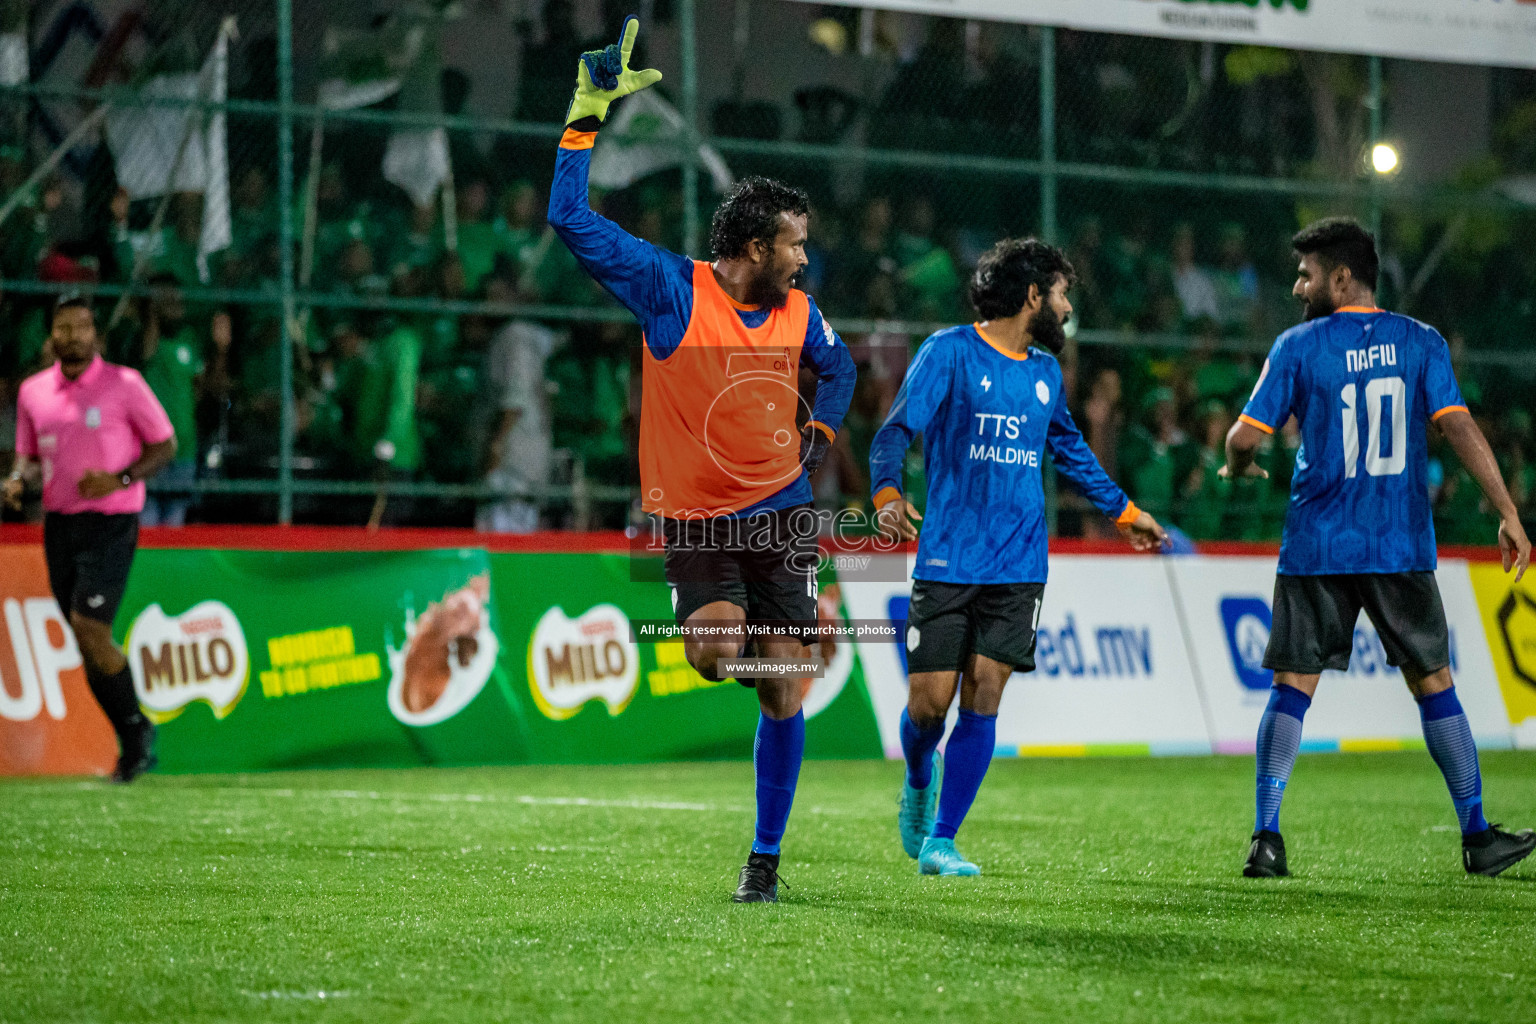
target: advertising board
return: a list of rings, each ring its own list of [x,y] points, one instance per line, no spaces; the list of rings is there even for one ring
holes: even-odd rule
[[[1261,666],[1270,628],[1276,562],[1274,558],[1178,558],[1167,563],[1209,716],[1214,749],[1224,753],[1252,752],[1258,723],[1268,700],[1272,674]],[[1305,721],[1303,750],[1366,750],[1423,747],[1418,708],[1405,687],[1401,671],[1389,666],[1377,631],[1363,612],[1355,626],[1354,647],[1348,672],[1325,672]],[[1442,559],[1437,575],[1450,631],[1453,672],[1461,702],[1480,747],[1509,747],[1511,737],[1465,561]]]

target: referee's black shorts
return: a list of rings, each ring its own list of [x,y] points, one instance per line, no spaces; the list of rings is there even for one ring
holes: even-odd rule
[[[1434,572],[1424,571],[1389,574],[1277,575],[1274,594],[1272,628],[1263,663],[1267,669],[1310,675],[1327,670],[1347,671],[1354,646],[1354,629],[1362,608],[1378,631],[1389,664],[1426,676],[1450,665],[1448,625]]]
[[[93,512],[67,513],[48,512],[45,516],[43,527],[45,557],[52,591],[60,607],[67,613],[74,612],[108,624],[112,622],[124,594],[137,543],[139,520],[136,514],[110,514]]]

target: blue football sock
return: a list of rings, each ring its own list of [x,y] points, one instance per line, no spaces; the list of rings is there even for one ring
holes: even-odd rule
[[[995,746],[996,716],[979,714],[962,708],[946,749],[945,770],[939,800],[937,818],[933,832],[935,838],[953,838],[970,809],[991,761]]]
[[[1463,835],[1481,831],[1489,827],[1482,810],[1481,783],[1477,752],[1467,719],[1453,687],[1448,690],[1419,699],[1419,704],[1424,736],[1429,751],[1441,770],[1451,795]]]
[[[803,757],[805,738],[805,718],[802,710],[790,718],[779,721],[761,713],[754,748],[757,817],[752,852],[777,855],[791,809],[796,785]]]
[[[1279,814],[1282,798],[1300,748],[1303,719],[1312,699],[1300,690],[1281,684],[1274,684],[1269,702],[1259,727],[1256,744],[1256,809],[1255,830],[1279,831]]]
[[[906,761],[906,780],[908,785],[919,790],[927,788],[931,784],[932,756],[944,732],[944,724],[942,720],[930,730],[920,730],[910,717],[908,711],[904,708],[900,721],[900,738]]]

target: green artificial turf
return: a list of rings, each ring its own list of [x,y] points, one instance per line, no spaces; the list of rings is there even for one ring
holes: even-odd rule
[[[153,777],[125,789],[74,780],[0,782],[0,1022],[423,1021],[748,1022],[805,1021],[1506,1021],[1527,1019],[1536,989],[1536,864],[1491,880],[1464,876],[1450,802],[1427,755],[1307,755],[1297,767],[1283,817],[1295,878],[1257,883],[1238,877],[1251,821],[1251,758],[997,761],[958,840],[985,871],[980,879],[920,879],[898,844],[894,822],[897,764],[812,762],[805,767],[781,871],[791,885],[777,907],[728,903],[751,830],[751,771],[748,763]],[[1483,758],[1488,806],[1496,820],[1536,825],[1536,755],[1492,752]]]

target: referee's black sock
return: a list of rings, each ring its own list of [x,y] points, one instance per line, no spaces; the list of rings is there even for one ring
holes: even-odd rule
[[[103,675],[87,668],[86,676],[91,691],[120,738],[126,734],[141,729],[144,723],[134,687],[130,669],[125,662],[122,669],[112,675]]]

